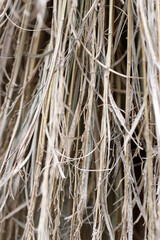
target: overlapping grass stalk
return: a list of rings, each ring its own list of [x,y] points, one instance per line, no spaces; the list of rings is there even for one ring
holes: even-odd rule
[[[159,161],[160,151],[160,0],[149,1],[145,0],[71,0],[29,0],[23,1],[1,0],[0,5],[0,138],[0,239],[15,240],[21,239],[26,240],[36,239],[40,240],[59,239],[74,240],[83,239],[140,240],[144,239],[153,240],[159,239],[160,233],[160,166]]]

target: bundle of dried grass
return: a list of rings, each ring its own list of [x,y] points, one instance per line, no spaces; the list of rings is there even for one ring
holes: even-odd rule
[[[0,0],[0,127],[0,239],[15,240],[20,239],[27,240],[36,239],[40,240],[57,239],[88,239],[97,240],[104,239],[119,240],[146,239],[150,240],[159,239],[160,229],[159,225],[160,217],[160,183],[159,179],[160,169],[159,159],[160,151],[160,36],[160,0],[149,1],[145,0],[87,0],[53,0],[28,0],[24,1]]]

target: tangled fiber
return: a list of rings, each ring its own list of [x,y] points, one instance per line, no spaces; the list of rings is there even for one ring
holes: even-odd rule
[[[0,7],[0,240],[35,240],[63,239],[68,240],[140,240],[144,239],[153,240],[160,239],[160,129],[160,0],[154,0],[22,0],[0,0]]]

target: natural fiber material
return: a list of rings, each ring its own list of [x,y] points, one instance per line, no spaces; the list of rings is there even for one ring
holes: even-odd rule
[[[41,240],[58,239],[73,240],[99,240],[103,239],[118,240],[158,240],[160,235],[160,166],[159,161],[160,151],[160,0],[80,0],[23,0],[0,0],[0,7],[0,185],[0,239],[15,240],[21,239],[26,240],[36,239]]]

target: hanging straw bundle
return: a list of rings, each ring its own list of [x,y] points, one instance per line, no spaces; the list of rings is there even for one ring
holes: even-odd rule
[[[153,240],[159,239],[160,233],[160,165],[159,160],[160,152],[160,0],[86,0],[23,0],[1,0],[0,5],[0,134],[0,240],[29,240],[33,239],[44,240],[54,239],[77,240],[99,240],[103,239],[118,240],[140,240],[144,239]]]

